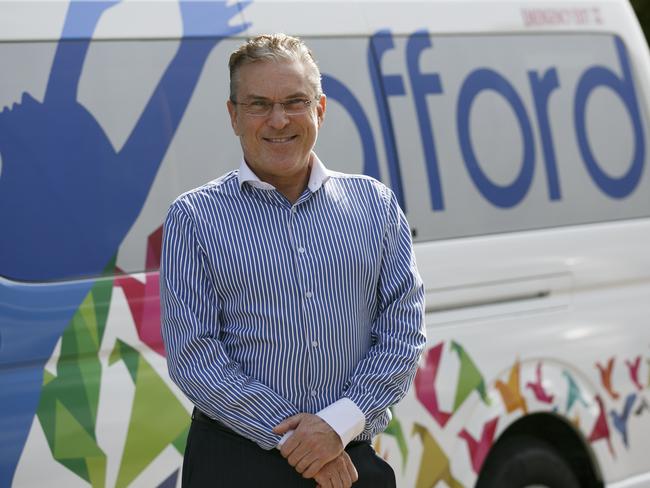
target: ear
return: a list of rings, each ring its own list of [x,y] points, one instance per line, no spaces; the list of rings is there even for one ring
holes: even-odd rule
[[[317,103],[317,111],[318,127],[320,128],[324,120],[326,109],[326,97],[323,93]]]
[[[227,100],[227,109],[230,117],[231,125],[235,134],[235,135],[239,136],[240,134],[238,119],[237,114],[237,108],[235,104],[231,100]]]

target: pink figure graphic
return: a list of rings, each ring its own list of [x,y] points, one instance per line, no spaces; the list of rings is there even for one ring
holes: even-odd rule
[[[611,357],[608,361],[606,367],[603,367],[600,363],[596,363],[596,367],[597,367],[600,373],[601,379],[603,386],[612,398],[616,401],[620,396],[620,394],[613,390],[612,381],[611,379],[614,365],[614,357]]]
[[[487,422],[483,427],[480,441],[476,441],[466,429],[464,429],[457,435],[466,441],[468,447],[472,465],[474,472],[478,474],[486,457],[489,450],[493,443],[498,421],[498,417],[495,418]]]
[[[418,368],[414,381],[416,396],[421,403],[430,413],[440,426],[444,427],[452,415],[439,409],[437,395],[435,388],[435,383],[443,347],[442,342],[429,350],[426,355],[425,366]]]
[[[146,280],[144,284],[138,280],[127,275],[116,276],[115,285],[122,288],[126,296],[129,306],[140,340],[162,356],[166,356],[162,339],[160,325],[161,316],[159,295],[160,291],[159,276],[157,272],[146,273]],[[146,270],[158,270],[160,265],[162,234],[162,226],[149,235],[147,247],[146,262]],[[119,268],[115,268],[117,272],[123,272]]]
[[[542,375],[542,363],[538,362],[536,369],[536,382],[527,382],[526,387],[531,389],[535,395],[538,401],[549,404],[553,402],[554,396],[547,393],[543,386]]]
[[[631,379],[634,384],[639,391],[643,389],[643,385],[639,381],[639,373],[641,360],[641,356],[637,356],[633,361],[625,360],[625,363],[628,368]]]
[[[603,439],[607,440],[608,447],[613,457],[616,457],[611,442],[609,426],[608,427],[604,404],[600,396],[595,397],[599,407],[599,415],[597,420],[588,439],[590,443]]]

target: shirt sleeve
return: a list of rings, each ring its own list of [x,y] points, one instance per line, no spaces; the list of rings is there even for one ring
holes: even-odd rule
[[[417,368],[417,363],[426,343],[424,320],[424,286],[417,270],[409,225],[392,192],[388,189],[387,219],[383,243],[382,260],[377,287],[378,313],[371,330],[371,346],[363,360],[356,367],[350,381],[350,385],[344,394],[363,412],[365,419],[364,436],[371,437],[384,430],[390,417],[385,410],[401,400],[406,394],[411,384]]]
[[[187,397],[205,414],[221,422],[241,435],[252,440],[265,449],[273,449],[281,437],[272,432],[273,427],[298,411],[290,402],[263,384],[244,373],[238,363],[230,359],[219,338],[221,327],[219,317],[221,305],[211,280],[205,253],[196,235],[195,228],[188,211],[177,201],[172,205],[165,221],[160,274],[161,291],[162,331],[165,346],[170,377]]]

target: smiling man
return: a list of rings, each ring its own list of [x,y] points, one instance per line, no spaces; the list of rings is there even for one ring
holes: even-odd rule
[[[402,398],[409,387],[425,341],[423,325],[423,287],[415,266],[409,226],[391,191],[371,177],[330,172],[312,151],[327,108],[318,68],[307,46],[298,38],[279,34],[254,37],[230,56],[230,96],[227,106],[235,136],[239,137],[244,157],[238,169],[181,196],[171,206],[165,223],[161,272],[161,296],[163,307],[163,332],[171,377],[195,405],[183,466],[183,487],[351,487],[394,487],[394,472],[372,449],[370,439],[385,428],[391,418],[388,408]]]

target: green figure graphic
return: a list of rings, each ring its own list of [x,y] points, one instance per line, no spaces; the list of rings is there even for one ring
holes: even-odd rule
[[[170,443],[182,455],[189,429],[190,417],[185,408],[160,376],[136,349],[118,339],[109,357],[109,364],[113,365],[118,361],[123,361],[135,386],[135,390],[126,442],[123,452],[116,484],[116,488],[127,487]]]
[[[403,431],[402,426],[399,420],[393,415],[391,420],[384,432],[384,434],[392,436],[396,439],[402,458],[402,469],[404,472],[408,458],[408,447]]]
[[[106,325],[107,315],[112,293],[113,280],[100,278],[92,288],[71,320],[61,339],[61,351],[57,366],[57,374],[53,375],[46,371],[37,414],[53,456],[60,463],[91,484],[92,488],[101,488],[105,487],[106,471],[106,455],[98,445],[95,433],[102,367],[98,357]],[[112,270],[114,266],[113,260],[106,268]]]
[[[472,392],[476,389],[485,405],[490,405],[490,401],[487,394],[484,378],[477,367],[461,345],[452,340],[451,345],[451,349],[457,353],[460,361],[460,370],[453,409],[454,414]]]

